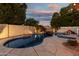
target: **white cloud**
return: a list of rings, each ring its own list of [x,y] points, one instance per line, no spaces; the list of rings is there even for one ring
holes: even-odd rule
[[[40,22],[39,20],[39,25],[48,26],[50,26],[50,21],[46,21],[42,20]]]

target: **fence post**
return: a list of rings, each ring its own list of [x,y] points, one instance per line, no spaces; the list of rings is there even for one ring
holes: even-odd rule
[[[9,23],[8,25],[8,38],[9,36]]]
[[[78,36],[78,32],[79,30],[77,26],[77,28],[77,34]]]

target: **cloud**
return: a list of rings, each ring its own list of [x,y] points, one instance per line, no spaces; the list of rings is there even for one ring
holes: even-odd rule
[[[49,10],[40,10],[32,9],[28,9],[27,11],[32,13],[39,14],[48,14],[52,12]]]
[[[31,9],[27,9],[27,14],[32,14],[30,13],[35,14],[45,14],[43,15],[48,14],[53,14],[54,12],[58,12],[58,10],[41,10]]]
[[[50,20],[52,16],[53,13],[55,12],[59,12],[59,10],[61,6],[58,4],[48,4],[47,7],[49,9],[38,9],[28,8],[26,13],[28,17],[33,17],[37,20]],[[42,6],[41,5],[41,7],[42,7]]]
[[[32,8],[31,10],[31,8],[27,9],[27,14],[33,13],[34,14],[53,14],[55,12],[59,12],[59,11],[61,7],[61,5],[57,4],[48,4],[47,6],[49,10],[45,10],[35,9]],[[42,7],[42,6],[41,5],[41,7]]]
[[[52,9],[58,9],[62,7],[58,4],[49,4],[48,7]]]
[[[31,17],[36,19],[37,20],[50,20],[52,16],[53,13],[57,11],[49,10],[40,10],[32,9],[28,9],[27,11],[27,15],[29,19]]]
[[[40,16],[36,17],[37,18],[42,18],[42,19],[46,18],[50,18],[53,17],[48,15],[47,17],[45,16],[38,17]]]

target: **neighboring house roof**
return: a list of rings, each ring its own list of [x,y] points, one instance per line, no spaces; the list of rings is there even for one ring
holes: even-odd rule
[[[66,31],[66,33],[77,34],[72,30],[70,29]]]

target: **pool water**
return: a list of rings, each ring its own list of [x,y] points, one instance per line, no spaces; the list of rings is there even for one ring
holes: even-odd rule
[[[57,33],[56,36],[60,38],[71,39],[76,39],[76,35],[70,35],[63,33]]]
[[[8,47],[9,48],[20,48],[31,47],[36,46],[42,43],[44,38],[47,37],[43,34],[33,34],[32,36],[26,37],[21,37],[13,39],[10,40],[5,43],[4,42],[4,46]]]
[[[24,37],[15,38],[8,41],[4,43],[4,46],[10,48],[23,48],[36,46],[41,44],[42,43],[44,38],[48,37],[53,35],[53,32],[51,35],[46,33],[44,34],[33,34],[32,36]],[[60,38],[71,39],[76,39],[76,37],[67,35],[68,34],[60,33],[56,33],[56,36]]]

